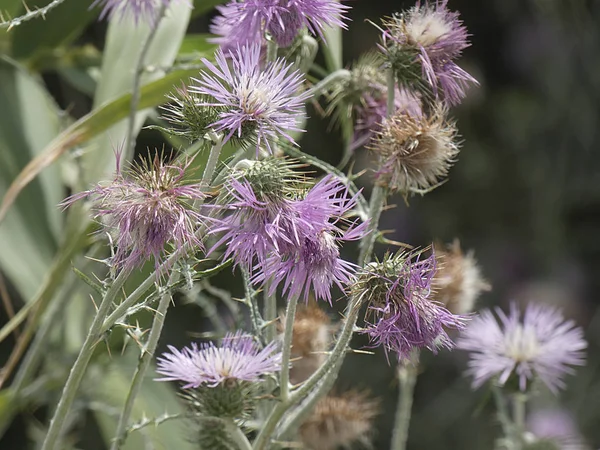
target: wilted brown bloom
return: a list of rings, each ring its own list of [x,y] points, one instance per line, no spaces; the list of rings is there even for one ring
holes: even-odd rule
[[[297,384],[302,382],[309,378],[320,366],[325,360],[327,356],[325,352],[329,349],[332,328],[330,323],[330,319],[325,312],[318,307],[315,302],[311,302],[306,305],[299,306],[296,313],[293,328],[292,351],[292,367],[290,371],[290,379],[293,384]],[[285,320],[281,319],[280,324],[285,323]],[[283,332],[282,326],[279,331]]]
[[[388,187],[392,192],[413,193],[423,193],[435,187],[448,173],[459,151],[458,145],[455,141],[457,131],[454,123],[447,121],[444,108],[438,107],[431,115],[413,116],[401,113],[393,116],[385,121],[382,128],[373,139],[370,148],[376,155],[379,161],[379,168],[377,172],[377,184]]]
[[[340,447],[348,447],[353,444],[358,443],[369,447],[373,428],[373,421],[379,412],[379,401],[371,398],[365,392],[350,391],[338,396],[327,396],[319,400],[312,414],[300,428],[300,436],[304,445],[311,450],[334,450]]]
[[[464,314],[470,312],[474,309],[474,304],[481,292],[490,290],[491,287],[482,276],[472,251],[464,254],[457,239],[451,244],[445,247],[438,245],[434,246],[437,263],[437,272],[433,279],[434,299],[445,305],[448,310],[455,314]]]

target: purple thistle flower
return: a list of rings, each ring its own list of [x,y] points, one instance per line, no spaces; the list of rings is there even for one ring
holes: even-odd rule
[[[211,32],[219,36],[213,40],[227,50],[240,45],[251,43],[262,44],[267,30],[272,36],[279,47],[287,47],[291,45],[301,29],[305,27],[314,35],[324,38],[324,26],[337,26],[346,29],[344,13],[350,8],[334,0],[244,0],[239,2],[233,1],[217,8],[221,14],[215,18],[211,27]]]
[[[96,0],[91,6],[91,8],[99,5],[104,6],[99,17],[102,21],[107,16],[111,21],[117,14],[121,14],[121,18],[131,13],[136,24],[143,20],[153,26],[157,18],[158,12],[162,6],[168,7],[172,1],[182,1],[180,0]],[[188,0],[184,0],[188,4]]]
[[[197,388],[202,385],[209,387],[214,387],[228,380],[237,380],[251,382],[257,382],[261,376],[274,373],[281,369],[281,352],[277,351],[277,342],[272,342],[262,349],[257,346],[252,336],[239,331],[235,333],[228,333],[223,340],[220,347],[215,346],[213,342],[200,344],[192,343],[191,348],[186,347],[181,351],[169,345],[170,353],[165,353],[157,359],[157,373],[165,376],[156,381],[181,381],[184,389]]]
[[[383,346],[387,357],[390,351],[397,353],[399,361],[409,357],[413,349],[427,348],[435,353],[439,347],[452,348],[453,343],[444,328],[463,329],[465,318],[451,313],[440,304],[430,299],[432,295],[431,283],[436,271],[434,254],[423,260],[408,254],[400,254],[393,257],[386,257],[382,263],[371,263],[365,271],[358,275],[358,280],[353,289],[355,295],[362,295],[368,300],[367,323],[364,333],[368,334],[374,347]]]
[[[133,166],[126,173],[127,177],[121,172],[117,153],[117,165],[115,178],[107,185],[99,184],[91,189],[74,195],[62,202],[61,206],[67,207],[82,198],[92,198],[95,219],[103,218],[104,225],[110,230],[116,230],[117,234],[116,244],[117,249],[112,262],[119,269],[131,270],[152,257],[158,270],[162,262],[166,244],[171,242],[178,251],[187,245],[190,249],[201,247],[202,243],[195,235],[196,227],[205,220],[202,215],[192,209],[191,204],[194,200],[200,200],[206,197],[199,184],[184,184],[185,171],[191,162],[181,165],[176,164],[166,165],[157,154],[152,161]]]
[[[431,88],[436,95],[441,97],[451,105],[457,105],[465,95],[465,90],[470,83],[478,83],[475,79],[454,62],[461,54],[463,49],[469,46],[467,31],[460,20],[458,12],[452,12],[447,9],[447,0],[436,0],[431,2],[419,3],[404,15],[392,17],[383,23],[386,28],[382,36],[383,43],[380,47],[394,65],[397,60],[397,77],[401,80],[408,76],[408,82],[414,82],[412,75],[407,73],[406,65],[407,59],[418,62],[421,68],[422,78]]]
[[[283,282],[283,292],[291,296],[299,296],[303,293],[306,301],[312,290],[317,300],[321,298],[331,302],[331,287],[334,283],[343,290],[354,278],[355,265],[340,258],[339,243],[360,239],[366,233],[367,221],[360,224],[355,221],[346,226],[344,216],[356,206],[357,196],[348,198],[348,188],[332,176],[328,175],[316,184],[303,199],[294,201],[292,206],[295,213],[290,235],[297,243],[271,255],[254,278],[254,282],[270,281],[270,288],[272,293]]]
[[[251,45],[238,48],[230,54],[232,67],[228,66],[228,60],[221,49],[215,53],[216,66],[206,59],[202,59],[208,70],[201,72],[199,79],[192,79],[198,84],[189,87],[190,92],[208,96],[211,100],[203,105],[223,108],[218,120],[211,125],[217,131],[223,131],[226,141],[233,137],[241,139],[256,139],[256,148],[263,144],[271,151],[270,143],[282,136],[290,142],[296,144],[288,131],[302,131],[297,124],[305,117],[304,102],[311,96],[308,91],[297,93],[303,82],[303,76],[282,59],[269,63],[262,71],[260,61],[260,45]]]
[[[473,387],[478,388],[488,380],[496,376],[499,384],[504,385],[513,373],[518,379],[520,390],[525,391],[528,383],[538,378],[555,394],[564,387],[563,376],[574,371],[570,366],[585,364],[584,350],[587,346],[582,329],[569,320],[565,320],[558,309],[539,304],[528,304],[522,319],[516,304],[511,303],[509,316],[496,307],[497,319],[490,310],[483,311],[463,332],[458,342],[458,347],[471,352],[468,373],[474,376]]]

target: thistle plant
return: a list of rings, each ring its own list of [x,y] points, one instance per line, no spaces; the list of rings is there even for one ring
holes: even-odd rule
[[[459,348],[471,352],[467,372],[476,388],[491,385],[504,433],[497,446],[517,450],[555,443],[550,437],[526,428],[527,405],[543,384],[556,395],[566,388],[564,376],[585,363],[583,331],[556,310],[543,305],[528,305],[522,318],[515,304],[508,313],[477,312],[480,295],[491,289],[471,251],[463,251],[458,243],[425,247],[391,240],[380,224],[381,215],[391,215],[396,194],[408,200],[443,186],[459,161],[459,123],[451,116],[476,80],[459,66],[459,58],[469,45],[467,28],[444,0],[419,2],[380,21],[380,43],[347,68],[334,59],[343,52],[336,42],[325,40],[330,28],[346,30],[351,3],[328,0],[232,0],[216,7],[209,42],[218,44],[191,66],[160,66],[149,62],[160,49],[155,38],[170,14],[176,0],[96,0],[92,6],[114,27],[125,26],[127,16],[147,32],[135,57],[130,96],[105,105],[101,119],[84,119],[78,134],[61,138],[55,148],[83,144],[96,129],[109,127],[102,119],[120,105],[128,104],[126,124],[109,130],[124,142],[115,156],[116,173],[110,181],[69,180],[74,193],[60,204],[68,215],[65,224],[91,223],[73,242],[73,251],[103,264],[92,271],[75,271],[92,291],[80,291],[71,280],[57,291],[67,261],[82,264],[75,253],[58,258],[48,289],[39,296],[39,315],[53,295],[92,294],[93,318],[59,396],[41,447],[45,450],[66,448],[76,432],[74,409],[98,405],[84,401],[85,381],[131,354],[138,358],[133,373],[118,371],[128,379],[121,402],[108,409],[116,421],[106,444],[117,450],[145,426],[182,418],[178,426],[192,429],[181,442],[160,442],[170,448],[266,450],[285,446],[327,450],[372,444],[383,403],[357,386],[341,391],[335,385],[347,354],[355,352],[367,361],[382,360],[399,393],[390,450],[406,450],[418,375],[435,363],[437,354]],[[347,152],[338,166],[318,158],[304,136],[311,105],[340,125]],[[50,313],[22,363],[13,389],[17,405],[25,404],[43,378],[27,387],[44,357],[44,341],[59,331],[54,319]],[[148,114],[151,127],[160,131],[174,150],[145,156],[137,144],[139,121]],[[176,344],[176,333],[166,333],[173,308],[203,313],[185,324],[198,332],[190,345]],[[148,383],[168,396],[162,416],[136,421]],[[314,63],[319,41],[322,45],[330,72]],[[356,334],[368,337],[366,349],[351,348]],[[160,112],[146,109],[160,90]],[[156,80],[142,88],[142,74],[156,75]],[[98,150],[92,147],[71,155],[76,168],[80,154]],[[144,436],[149,447],[160,441],[151,432]],[[98,359],[103,342],[111,358]],[[85,248],[90,230],[95,231],[91,249]],[[337,302],[345,309],[341,315],[331,312]],[[506,412],[507,399],[513,406],[512,415]]]

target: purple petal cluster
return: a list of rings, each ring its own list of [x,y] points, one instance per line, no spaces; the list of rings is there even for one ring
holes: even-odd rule
[[[382,49],[389,56],[398,49],[413,52],[422,69],[422,76],[436,94],[452,105],[458,104],[465,95],[465,90],[470,83],[478,83],[475,79],[454,62],[461,54],[464,49],[469,46],[467,30],[462,23],[457,12],[452,12],[447,9],[447,0],[437,0],[431,2],[419,3],[408,12],[405,16],[393,18],[384,24],[388,27],[383,33],[383,42]]]
[[[252,282],[260,284],[268,282],[272,293],[282,283],[284,291],[293,296],[304,294],[306,300],[312,290],[317,298],[331,300],[330,288],[334,283],[342,288],[353,279],[354,265],[340,258],[339,246],[341,242],[359,239],[365,233],[366,223],[349,222],[343,217],[356,206],[356,197],[348,197],[348,189],[330,174],[317,183],[300,199],[283,198],[259,200],[251,185],[246,181],[230,180],[226,187],[235,200],[227,206],[228,213],[210,232],[223,234],[216,246],[226,243],[225,257],[232,257],[236,263],[252,274]]]
[[[225,141],[235,137],[241,139],[255,139],[257,150],[262,143],[271,151],[270,143],[276,141],[280,136],[295,144],[294,140],[288,133],[292,131],[303,131],[297,125],[305,116],[304,102],[310,97],[309,91],[299,92],[304,77],[282,58],[268,64],[263,69],[261,63],[261,50],[259,44],[240,47],[230,54],[231,67],[224,52],[219,49],[215,54],[215,65],[206,59],[202,60],[208,70],[201,72],[199,79],[192,79],[196,84],[189,87],[190,92],[206,96],[210,99],[204,106],[222,108],[218,120],[211,125],[215,130],[225,134]]]
[[[436,271],[434,254],[425,259],[413,258],[408,255],[404,257],[402,262],[395,270],[397,274],[393,277],[387,277],[376,270],[366,276],[377,283],[377,295],[371,298],[367,313],[367,323],[365,331],[369,336],[374,347],[383,346],[386,353],[395,352],[400,360],[409,357],[413,349],[427,348],[435,353],[439,347],[452,348],[453,344],[445,329],[447,328],[460,329],[464,327],[464,317],[452,314],[440,304],[431,300],[432,293],[431,284]]]
[[[155,22],[159,11],[162,6],[168,7],[172,1],[182,1],[180,0],[96,0],[91,6],[92,8],[100,4],[103,8],[100,14],[100,19],[107,17],[112,20],[118,15],[122,17],[131,14],[136,22],[145,21],[152,26]],[[189,4],[188,0],[184,0]]]
[[[350,8],[334,0],[245,0],[239,1],[233,0],[225,5],[216,7],[221,14],[215,18],[211,27],[211,32],[219,37],[213,40],[227,50],[249,43],[263,45],[266,31],[271,35],[279,47],[289,47],[293,42],[301,29],[306,27],[314,35],[323,38],[325,26],[335,26],[346,28],[344,13]]]
[[[220,347],[215,346],[214,343],[192,344],[180,351],[172,346],[168,347],[170,352],[165,353],[157,359],[157,372],[165,376],[156,381],[179,381],[184,383],[183,389],[198,388],[201,384],[212,388],[228,380],[236,380],[252,382],[258,381],[261,376],[274,373],[281,369],[281,353],[277,349],[277,342],[272,342],[262,349],[257,346],[252,336],[239,331],[235,333],[228,333],[223,340]]]
[[[116,231],[116,252],[111,262],[119,269],[131,270],[139,266],[149,259],[153,257],[157,270],[161,264],[167,243],[171,243],[178,251],[186,246],[197,249],[203,245],[195,235],[199,224],[203,222],[204,217],[192,208],[193,201],[206,198],[200,184],[185,184],[184,178],[188,164],[166,164],[157,155],[152,162],[132,166],[131,170],[123,174],[118,164],[114,180],[105,185],[99,184],[91,189],[69,197],[61,205],[66,207],[83,198],[90,198],[93,203],[94,218],[100,219],[109,231]]]
[[[529,383],[538,378],[554,393],[564,387],[563,376],[574,371],[570,366],[584,365],[584,350],[587,346],[582,329],[569,320],[565,320],[560,311],[552,307],[539,304],[528,304],[522,319],[516,304],[512,303],[508,315],[498,308],[495,310],[497,318],[490,310],[483,311],[480,316],[473,320],[462,334],[458,342],[458,347],[471,352],[468,373],[474,377],[473,386],[477,388],[493,377],[497,377],[498,383],[503,386],[513,374],[518,379],[519,387],[522,391],[526,390]]]

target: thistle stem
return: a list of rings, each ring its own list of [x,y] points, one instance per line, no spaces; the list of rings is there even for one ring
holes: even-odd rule
[[[286,310],[285,327],[284,332],[282,356],[282,367],[280,375],[280,398],[282,403],[286,403],[289,399],[289,380],[290,366],[291,352],[293,333],[293,327],[299,295],[293,295],[289,300]]]
[[[378,227],[380,218],[388,192],[387,188],[376,185],[373,189],[371,196],[369,205],[370,219],[367,236],[360,242],[360,252],[358,260],[359,266],[364,266],[370,261],[373,251],[378,232]]]
[[[127,434],[127,427],[136,397],[140,390],[147,370],[153,358],[161,334],[168,309],[172,301],[172,297],[169,291],[162,295],[157,309],[155,313],[150,333],[147,341],[145,347],[141,349],[141,355],[127,396],[126,401],[120,416],[114,440],[111,446],[111,450],[118,450],[125,441]],[[173,271],[169,281],[169,285],[177,281],[179,274]]]
[[[403,361],[397,369],[399,384],[399,398],[397,407],[392,439],[391,450],[405,450],[408,437],[409,428],[411,417],[414,392],[414,387],[416,383],[418,372],[419,352],[415,350],[408,361]]]
[[[522,393],[517,393],[513,395],[513,416],[514,426],[513,441],[515,450],[521,450],[523,447],[523,437],[525,430],[525,419],[526,411],[527,395]]]
[[[311,96],[317,97],[327,90],[330,86],[336,82],[346,80],[350,78],[351,72],[346,69],[339,69],[325,77],[310,89]]]
[[[238,425],[232,420],[225,420],[224,418],[223,422],[230,436],[236,444],[240,450],[252,450],[252,446],[246,436]]]
[[[45,18],[45,15],[53,9],[61,4],[66,0],[54,0],[47,5],[41,8],[30,11],[23,15],[9,20],[5,20],[0,16],[0,29],[5,28],[11,29],[37,17]]]
[[[102,327],[103,323],[112,304],[128,277],[130,271],[122,270],[114,281],[109,289],[106,293],[99,307],[77,358],[70,372],[67,380],[62,392],[60,399],[50,424],[49,429],[42,446],[42,450],[51,450],[55,449],[61,434],[64,423],[86,370],[88,364],[91,358],[96,344],[103,334]]]
[[[136,65],[133,80],[132,91],[129,114],[127,132],[125,142],[125,152],[133,154],[135,147],[135,140],[134,136],[135,128],[135,120],[138,106],[140,101],[141,93],[141,78],[144,72],[144,66],[145,60],[158,29],[160,22],[164,16],[168,5],[166,2],[161,2],[160,8],[145,40],[143,43]]]
[[[266,61],[269,62],[274,62],[277,58],[278,45],[272,40],[268,40],[267,43],[267,48]]]
[[[514,432],[513,431],[513,426],[506,406],[505,399],[499,387],[493,384],[492,387],[492,392],[496,406],[497,411],[498,419],[502,427],[504,436],[507,441],[513,441]]]
[[[269,342],[273,341],[275,338],[275,325],[274,321],[276,317],[277,313],[277,298],[275,293],[270,293],[270,284],[268,281],[264,289],[264,319],[266,323],[265,329],[266,341]]]

